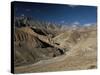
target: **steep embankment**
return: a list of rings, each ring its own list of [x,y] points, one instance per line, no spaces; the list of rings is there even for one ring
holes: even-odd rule
[[[20,66],[30,64],[36,63],[38,61],[54,57],[61,55],[61,52],[57,49],[55,48],[51,45],[45,41],[47,39],[43,40],[41,39],[41,37],[42,39],[42,35],[40,35],[35,32],[30,28],[28,27],[24,27],[20,28],[15,28],[14,37],[14,46],[15,50],[14,48],[15,52],[14,50],[15,54],[15,59],[14,63],[15,61],[15,66]],[[46,38],[46,36],[43,36],[44,37]],[[40,38],[39,36],[40,36],[41,36]]]

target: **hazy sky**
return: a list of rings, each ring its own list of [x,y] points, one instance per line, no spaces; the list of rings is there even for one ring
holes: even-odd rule
[[[86,6],[66,5],[52,4],[36,3],[27,3],[19,2],[15,2],[14,6],[15,5],[14,9],[15,7],[14,13],[15,11],[15,16],[22,16],[20,15],[30,16],[37,20],[41,20],[50,22],[54,22],[64,24],[73,24],[71,23],[80,24],[85,24],[96,23],[97,19],[97,7],[91,6]]]

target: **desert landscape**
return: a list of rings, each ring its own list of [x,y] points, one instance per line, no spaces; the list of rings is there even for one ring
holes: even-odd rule
[[[27,73],[36,72],[42,72],[57,71],[74,70],[93,69],[97,68],[97,26],[95,25],[79,27],[79,26],[74,27],[68,26],[70,27],[62,27],[62,26],[50,23],[43,23],[38,21],[36,24],[32,19],[32,21],[26,17],[22,16],[23,17],[17,17],[15,18],[14,37],[14,58],[15,59],[14,62],[15,70],[14,68],[15,73],[24,73],[29,72]],[[33,22],[35,23],[32,23]],[[34,25],[31,25],[32,24]]]
[[[11,17],[12,23],[12,30],[13,34],[12,38],[13,38],[12,52],[11,71],[14,73],[27,73],[46,72],[64,71],[81,70],[96,69],[97,67],[97,7],[95,6],[72,5],[62,4],[53,4],[45,3],[25,2],[19,2],[16,1],[12,2],[12,19]]]

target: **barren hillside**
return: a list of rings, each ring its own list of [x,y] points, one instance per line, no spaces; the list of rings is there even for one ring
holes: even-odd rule
[[[41,72],[52,71],[69,70],[85,69],[89,69],[96,68],[97,66],[97,36],[96,27],[90,27],[86,29],[82,28],[81,28],[78,30],[67,30],[62,31],[62,30],[57,33],[59,31],[53,31],[46,29],[41,28],[27,27],[16,27],[15,30],[14,35],[15,57],[14,64],[15,62],[15,73],[33,72]],[[52,34],[55,32],[57,34]]]

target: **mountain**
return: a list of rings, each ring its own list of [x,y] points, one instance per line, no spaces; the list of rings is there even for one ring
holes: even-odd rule
[[[23,18],[18,17],[18,18],[14,21],[18,23],[13,24],[15,25],[14,30],[14,59],[15,73],[35,72],[43,72],[50,71],[67,70],[85,69],[92,69],[97,67],[97,29],[96,25],[90,26],[72,27],[72,26],[64,28],[63,30],[59,25],[57,26],[56,24],[48,23],[37,22],[33,20],[28,19],[28,21],[24,16],[24,20]],[[30,21],[32,22],[29,22]]]

